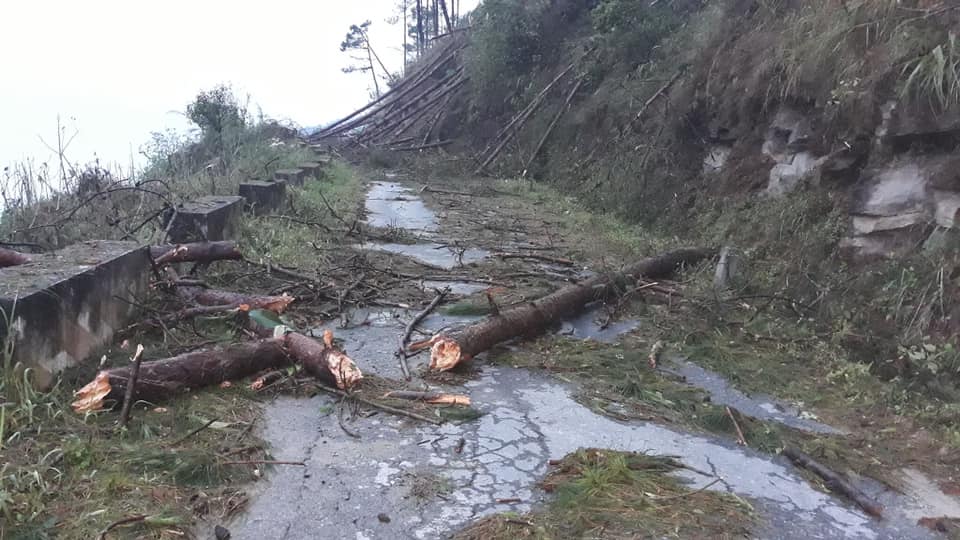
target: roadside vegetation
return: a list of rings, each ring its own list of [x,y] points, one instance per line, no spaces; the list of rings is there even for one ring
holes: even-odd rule
[[[541,484],[542,489],[555,496],[545,509],[527,514],[501,514],[480,520],[453,537],[458,540],[506,540],[518,538],[545,540],[568,538],[736,538],[748,536],[753,517],[751,507],[747,502],[730,495],[690,488],[669,474],[684,466],[670,458],[598,449],[581,449],[556,463]]]

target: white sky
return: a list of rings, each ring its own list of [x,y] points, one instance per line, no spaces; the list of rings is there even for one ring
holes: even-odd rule
[[[184,131],[189,125],[180,113],[199,91],[229,82],[239,94],[248,94],[268,117],[292,120],[303,126],[325,123],[353,110],[369,100],[370,75],[341,73],[349,58],[338,49],[350,25],[372,19],[371,41],[389,69],[398,69],[402,62],[400,47],[403,35],[400,25],[391,27],[383,20],[392,15],[399,0],[280,0],[254,2],[249,0],[167,0],[162,2],[131,0],[0,0],[0,167],[29,158],[41,163],[53,156],[39,140],[39,136],[55,145],[58,114],[70,133],[79,132],[67,152],[73,162],[88,162],[96,155],[104,162],[127,164],[152,132],[172,128]],[[461,11],[473,8],[478,0],[462,0]]]

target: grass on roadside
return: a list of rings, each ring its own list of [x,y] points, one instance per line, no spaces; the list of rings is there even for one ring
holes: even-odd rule
[[[511,540],[517,538],[550,539],[595,538],[601,535],[605,538],[739,538],[748,536],[748,527],[752,520],[752,508],[742,499],[708,490],[694,490],[669,473],[683,466],[669,458],[597,449],[582,449],[565,457],[548,475],[542,483],[543,489],[556,495],[545,509],[524,515],[500,514],[478,521],[453,537],[459,540]]]

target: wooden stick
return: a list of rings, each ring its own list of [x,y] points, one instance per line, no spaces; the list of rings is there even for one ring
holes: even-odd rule
[[[440,426],[444,421],[438,419],[434,419],[417,414],[412,412],[394,408],[389,406],[377,403],[355,395],[317,384],[316,388],[324,392],[343,397],[348,396],[366,405],[389,413],[406,417]]]
[[[684,69],[679,69],[670,80],[666,83],[650,98],[643,104],[635,116],[634,121],[639,120],[647,108],[671,87],[680,77],[684,73]]]
[[[545,143],[555,128],[561,118],[569,108],[571,102],[574,96],[584,82],[584,78],[579,78],[576,82],[571,90],[568,94],[563,104],[549,125],[547,129],[539,141],[535,149],[531,154],[524,167],[522,177],[526,177],[529,167],[541,151]]]
[[[99,533],[98,540],[106,540],[107,534],[114,529],[121,526],[145,521],[148,516],[146,515],[137,515],[120,519],[110,524]]]
[[[745,438],[744,434],[730,406],[726,406],[726,413],[731,420],[737,434],[737,444],[743,446],[747,446],[747,442]]]
[[[142,356],[144,348],[142,344],[138,344],[137,349],[132,359],[132,366],[130,371],[129,378],[125,391],[123,403],[118,423],[121,428],[125,428],[128,423],[132,406],[138,376],[140,371]]]
[[[451,138],[447,140],[440,141],[414,146],[395,148],[389,149],[395,152],[399,152],[418,151],[426,149],[435,148],[446,146],[454,142]]]
[[[809,470],[824,480],[828,488],[849,498],[868,514],[874,517],[882,518],[883,508],[861,491],[851,484],[839,474],[816,461],[808,455],[796,448],[786,447],[780,452],[798,466]]]
[[[404,332],[399,339],[399,347],[395,354],[399,361],[405,380],[410,380],[411,376],[407,362],[406,345],[417,325],[433,311],[450,291],[449,287],[439,290],[432,302],[423,310],[415,316],[407,326]]]

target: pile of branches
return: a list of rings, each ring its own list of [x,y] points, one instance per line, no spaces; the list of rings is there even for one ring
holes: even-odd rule
[[[465,76],[461,53],[468,43],[464,33],[456,32],[442,38],[416,70],[411,73],[378,99],[311,136],[310,141],[316,143],[327,142],[333,139],[346,139],[365,148],[380,147],[395,151],[413,151],[444,146],[453,141],[434,139],[436,129],[449,109],[449,105],[456,95],[462,91],[469,78]]]

